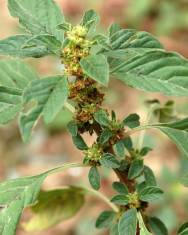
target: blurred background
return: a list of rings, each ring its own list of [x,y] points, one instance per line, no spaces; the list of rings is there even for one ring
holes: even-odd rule
[[[96,10],[100,14],[101,22],[100,31],[106,30],[110,24],[114,22],[118,23],[125,28],[134,28],[147,31],[157,36],[168,50],[176,51],[188,58],[188,0],[56,0],[62,9],[67,19],[74,23],[78,23],[84,11],[91,8]],[[66,129],[66,124],[72,119],[72,114],[67,110],[63,110],[49,126],[44,126],[42,122],[38,125],[29,144],[23,144],[19,132],[16,122],[4,127],[0,127],[0,180],[2,180],[29,175],[34,175],[65,162],[76,162],[81,161],[82,156],[78,150],[72,145],[72,141]],[[155,147],[153,151],[146,157],[146,164],[152,168],[157,176],[158,183],[165,191],[164,198],[159,203],[151,205],[150,214],[158,216],[165,223],[172,235],[174,234],[178,225],[184,221],[188,220],[188,191],[178,183],[178,177],[187,173],[188,165],[188,161],[166,137],[156,132],[151,132],[146,134],[144,141],[147,146]],[[147,112],[147,107],[145,104],[145,100],[159,99],[162,105],[170,98],[156,94],[149,94],[126,87],[121,82],[115,81],[111,81],[104,105],[112,109],[116,110],[120,119],[131,113],[137,112],[140,115],[143,122],[146,120]],[[38,232],[26,233],[31,235],[107,235],[107,231],[99,231],[95,229],[94,225],[97,215],[107,206],[94,197],[90,197],[86,199],[85,205],[77,215],[72,219],[44,232]],[[50,189],[67,185],[73,185],[88,184],[87,179],[87,169],[74,169],[61,174],[51,176],[44,184],[44,189]],[[2,39],[16,33],[21,33],[17,20],[13,19],[9,14],[7,8],[7,0],[0,0],[0,39]],[[52,57],[46,57],[41,59],[28,59],[27,62],[37,69],[41,75],[51,74],[59,72],[60,62]],[[177,114],[182,117],[188,116],[188,100],[183,98],[171,98],[175,103],[173,117]],[[111,196],[113,192],[111,188],[111,182],[117,178],[107,171],[102,173],[102,191],[107,195]],[[30,217],[29,212],[26,210],[21,221],[25,221]],[[17,235],[26,235],[20,224]],[[88,143],[92,143],[92,139],[88,136]],[[136,143],[139,136],[135,136],[135,143]]]

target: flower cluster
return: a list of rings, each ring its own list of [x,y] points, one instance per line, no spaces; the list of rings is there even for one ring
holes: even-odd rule
[[[87,39],[86,40],[87,33],[87,29],[84,27],[79,25],[74,27],[69,31],[67,33],[67,44],[63,49],[61,55],[62,63],[64,64],[65,68],[65,74],[79,77],[83,75],[83,73],[79,63],[81,59],[89,55],[90,50],[92,43],[92,42]]]

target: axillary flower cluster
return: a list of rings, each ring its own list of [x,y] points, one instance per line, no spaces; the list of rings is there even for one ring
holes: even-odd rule
[[[69,31],[67,31],[67,35],[66,44],[63,49],[61,55],[62,64],[64,64],[64,72],[69,78],[69,89],[70,93],[69,98],[71,100],[75,103],[76,107],[76,118],[75,116],[76,121],[80,127],[80,130],[83,129],[83,131],[88,130],[89,126],[93,123],[93,115],[100,107],[103,101],[104,95],[99,90],[98,84],[93,80],[88,77],[83,71],[79,63],[81,59],[90,55],[91,46],[92,46],[94,42],[88,39],[87,40],[88,30],[85,26],[78,25],[74,27],[71,27]]]

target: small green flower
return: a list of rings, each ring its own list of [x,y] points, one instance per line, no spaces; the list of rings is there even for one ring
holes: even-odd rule
[[[135,193],[130,193],[128,194],[129,202],[129,207],[132,208],[139,208],[140,207],[140,203],[139,196],[137,192],[133,192]]]
[[[88,150],[84,151],[85,155],[86,158],[91,161],[98,162],[101,158],[103,154],[103,151],[101,147],[97,144],[93,144],[92,147],[91,146]]]

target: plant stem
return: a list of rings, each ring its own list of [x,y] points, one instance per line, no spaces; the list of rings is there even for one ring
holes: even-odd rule
[[[72,105],[67,102],[66,101],[64,105],[70,112],[75,113],[75,109]]]
[[[71,168],[83,167],[87,167],[88,166],[82,163],[68,163],[66,164],[65,164],[56,168],[52,169],[48,171],[47,170],[47,175],[49,175],[61,172],[64,170]]]
[[[118,213],[119,211],[118,207],[114,204],[103,194],[102,193],[91,188],[86,187],[82,187],[83,189],[87,191],[87,192],[92,194],[96,196],[102,200],[112,208],[114,212]]]
[[[154,106],[152,105],[148,110],[146,117],[145,124],[144,126],[149,124],[151,118],[154,110],[155,110],[155,104]],[[146,133],[146,129],[142,130],[144,131],[141,131],[138,141],[138,149],[141,149],[143,144],[145,135]]]

